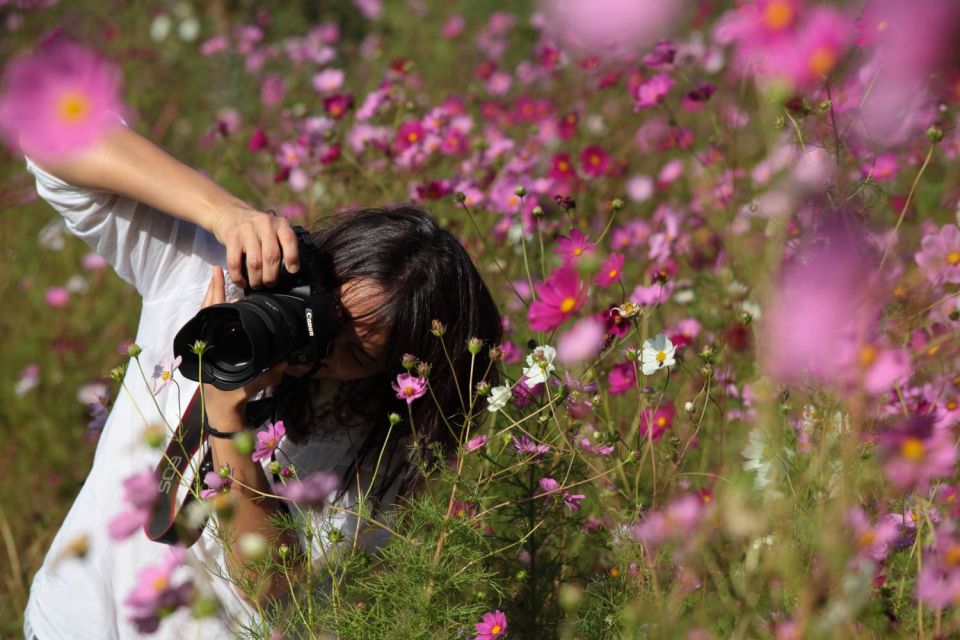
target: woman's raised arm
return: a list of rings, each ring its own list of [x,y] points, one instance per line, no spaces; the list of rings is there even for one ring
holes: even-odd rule
[[[85,189],[112,193],[141,203],[182,220],[192,223],[209,232],[227,249],[227,264],[232,280],[242,287],[245,283],[241,273],[242,256],[246,256],[250,284],[255,287],[273,283],[277,278],[281,258],[289,271],[296,271],[299,265],[296,250],[296,238],[287,219],[261,212],[230,193],[205,176],[175,159],[158,146],[126,126],[118,126],[90,147],[71,156],[42,162],[41,168],[68,184]]]

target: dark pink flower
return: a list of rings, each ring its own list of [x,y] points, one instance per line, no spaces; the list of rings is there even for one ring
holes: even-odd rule
[[[535,331],[550,331],[559,326],[581,308],[586,300],[587,288],[583,286],[576,271],[571,266],[562,266],[551,274],[545,281],[536,286],[537,300],[531,304],[527,318],[531,328]]]
[[[634,110],[637,111],[654,107],[662,102],[665,98],[673,84],[672,78],[666,74],[658,74],[638,85],[634,94]]]
[[[595,145],[590,145],[583,149],[580,156],[580,161],[582,170],[587,176],[594,177],[598,177],[605,174],[611,162],[611,158],[602,147]]]
[[[395,141],[395,145],[398,151],[404,151],[412,146],[421,144],[423,139],[424,131],[422,124],[417,120],[408,120],[400,125],[396,133]]]
[[[343,117],[350,108],[352,108],[354,101],[352,94],[336,94],[328,97],[324,98],[323,103],[326,113],[335,119],[339,119]]]
[[[37,157],[47,158],[77,151],[91,145],[113,127],[119,126],[117,115],[125,112],[121,99],[120,76],[116,69],[91,50],[67,39],[57,36],[43,44],[32,54],[18,58],[8,64],[2,85],[6,88],[0,96],[0,135],[14,151],[22,144],[25,151]]]
[[[548,176],[553,179],[559,181],[564,181],[576,178],[576,173],[569,153],[555,153],[551,159],[551,167]]]
[[[654,442],[659,441],[665,431],[671,427],[676,411],[672,402],[666,405],[658,407],[655,411],[649,408],[642,412],[639,428],[639,433],[644,440],[651,436]]]
[[[847,522],[852,530],[854,546],[858,555],[867,556],[879,562],[884,559],[898,536],[898,528],[895,520],[883,517],[877,519],[876,524],[871,524],[867,516],[861,508],[857,507],[847,511]]]
[[[636,371],[633,362],[625,362],[613,366],[610,371],[608,378],[608,392],[612,395],[618,395],[623,394],[636,387]]]
[[[605,287],[609,286],[620,279],[625,258],[624,254],[613,253],[601,264],[600,269],[595,278],[595,284],[601,287]]]
[[[512,436],[514,449],[519,453],[531,455],[536,458],[542,455],[549,453],[551,449],[549,445],[538,444],[532,440],[526,435],[522,435],[519,439],[515,436]]]
[[[421,377],[406,373],[400,373],[391,385],[398,399],[406,401],[408,405],[412,404],[414,400],[419,398],[426,394],[427,390],[426,379]]]
[[[499,610],[486,613],[482,616],[482,621],[475,625],[475,629],[477,633],[473,640],[495,640],[502,637],[506,633],[507,627],[507,619],[504,613]]]
[[[253,461],[269,460],[287,431],[282,420],[268,425],[266,430],[260,431],[256,434],[257,443],[254,451],[251,457]]]
[[[584,234],[578,229],[572,229],[569,237],[561,236],[557,239],[557,247],[554,251],[564,257],[564,264],[574,264],[585,254],[591,253],[595,250],[596,245],[588,240]]]
[[[476,437],[469,440],[466,444],[465,451],[469,453],[481,448],[488,442],[489,437],[485,435],[481,435]]]

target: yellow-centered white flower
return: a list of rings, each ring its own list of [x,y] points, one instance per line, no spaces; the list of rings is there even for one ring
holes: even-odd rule
[[[511,388],[505,385],[493,387],[490,391],[490,394],[488,398],[487,410],[491,412],[495,412],[504,408],[512,395]]]
[[[543,345],[535,348],[532,354],[526,356],[527,367],[524,371],[524,375],[528,386],[532,386],[546,382],[550,374],[555,368],[553,363],[556,357],[556,350],[551,346],[547,345]]]
[[[645,375],[651,375],[664,368],[672,366],[676,363],[675,358],[675,347],[666,335],[662,333],[653,338],[645,340],[643,345],[643,349],[641,354],[642,372]]]

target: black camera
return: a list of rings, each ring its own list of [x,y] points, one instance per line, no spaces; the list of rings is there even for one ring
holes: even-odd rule
[[[292,364],[315,364],[331,353],[335,336],[343,322],[339,299],[332,290],[332,267],[313,244],[307,231],[301,227],[293,227],[297,237],[300,270],[290,274],[281,263],[278,281],[272,288],[264,290],[245,288],[245,297],[234,303],[217,304],[203,309],[182,327],[174,339],[174,353],[182,358],[179,370],[188,379],[199,381],[201,376],[201,358],[193,352],[193,346],[198,339],[207,345],[202,357],[202,382],[209,383],[222,390],[236,389],[248,383],[284,359]]]

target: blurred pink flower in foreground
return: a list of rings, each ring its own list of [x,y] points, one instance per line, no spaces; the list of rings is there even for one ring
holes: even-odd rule
[[[661,511],[651,511],[638,523],[633,525],[631,535],[635,541],[655,546],[674,538],[681,539],[688,538],[699,523],[704,513],[704,506],[703,499],[696,495],[687,494],[677,498]]]
[[[591,317],[579,321],[568,331],[559,337],[557,343],[557,360],[564,364],[575,364],[591,360],[598,354],[604,342],[606,333],[604,323]]]
[[[123,603],[130,608],[130,619],[141,633],[153,633],[159,628],[160,620],[180,607],[188,607],[194,592],[193,584],[187,580],[174,587],[173,574],[183,564],[186,557],[186,551],[179,547],[173,547],[167,558],[157,565],[146,566],[139,571],[136,584]]]
[[[302,479],[291,480],[276,488],[277,494],[287,498],[302,506],[321,506],[326,502],[332,500],[340,487],[340,481],[337,475],[330,472],[320,471],[309,475]]]
[[[157,480],[152,470],[146,470],[141,473],[130,476],[123,481],[124,499],[129,508],[112,519],[108,525],[108,533],[113,540],[123,540],[129,537],[146,523],[149,519],[154,505],[158,497]]]
[[[686,4],[685,0],[609,0],[599,3],[594,0],[541,0],[540,6],[546,21],[546,33],[563,45],[574,49],[586,55],[594,55],[618,57],[628,55],[650,46],[661,38],[666,37],[684,10]]]
[[[3,92],[0,96],[0,135],[13,150],[22,145],[24,151],[39,158],[48,158],[80,150],[92,144],[111,128],[120,125],[116,115],[123,115],[124,109],[120,95],[120,77],[117,71],[90,49],[61,37],[57,37],[41,45],[34,53],[16,59],[9,63],[4,73]]]
[[[878,435],[881,450],[885,460],[884,471],[889,480],[895,485],[906,490],[917,488],[922,491],[926,490],[932,480],[949,476],[953,473],[957,456],[957,452],[952,434],[949,428],[935,428],[933,416],[928,415],[914,415],[903,424]]]

